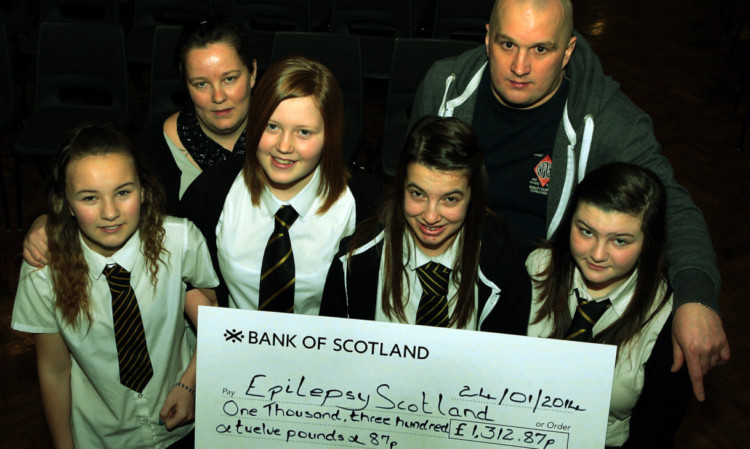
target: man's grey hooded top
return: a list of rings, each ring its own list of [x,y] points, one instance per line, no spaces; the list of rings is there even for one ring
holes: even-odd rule
[[[621,92],[618,83],[604,73],[599,60],[586,40],[576,32],[576,47],[564,72],[569,82],[568,97],[554,144],[552,169],[546,214],[547,238],[552,235],[562,219],[573,189],[588,171],[609,162],[619,161],[632,163],[651,169],[660,177],[667,190],[667,230],[668,238],[666,250],[670,281],[674,289],[676,305],[698,301],[718,311],[718,296],[721,281],[707,227],[701,211],[695,206],[686,190],[675,181],[670,163],[661,153],[661,147],[654,136],[651,118]],[[412,124],[425,115],[453,116],[472,124],[479,83],[488,61],[484,45],[457,56],[438,61],[431,67],[417,91],[411,117]]]

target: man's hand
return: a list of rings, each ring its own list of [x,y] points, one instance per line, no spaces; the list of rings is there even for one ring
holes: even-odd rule
[[[695,397],[700,401],[705,400],[705,393],[703,383],[703,377],[711,369],[718,365],[725,363],[730,357],[730,350],[726,335],[723,329],[721,318],[717,313],[698,303],[687,303],[678,307],[673,318],[672,334],[674,359],[671,371],[676,373],[686,361]]]
[[[41,215],[35,219],[25,237],[23,243],[23,257],[26,262],[36,268],[41,268],[49,263],[49,252],[47,242],[46,225],[47,219],[47,215]]]

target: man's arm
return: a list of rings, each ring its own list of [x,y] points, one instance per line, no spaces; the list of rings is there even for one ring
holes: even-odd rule
[[[657,160],[651,163],[646,158],[646,165],[657,173],[664,183],[667,191],[667,232],[666,253],[670,282],[674,289],[675,309],[672,330],[674,360],[672,368],[675,372],[686,362],[695,397],[701,402],[706,398],[702,378],[711,369],[727,361],[730,356],[730,349],[719,314],[718,295],[721,283],[715,255],[703,214],[692,201],[687,191],[675,181],[670,164]]]
[[[655,172],[664,184],[667,195],[667,237],[665,253],[669,269],[668,276],[674,291],[675,314],[673,320],[674,361],[672,369],[677,370],[686,361],[696,399],[705,400],[702,378],[710,369],[728,360],[731,352],[718,313],[718,295],[721,283],[715,255],[703,214],[691,199],[687,190],[676,182],[671,164],[661,153],[661,147],[654,135],[651,119],[623,95],[614,99],[608,110],[613,113],[622,113],[620,119],[609,120],[609,127],[598,130],[612,144],[603,146],[611,148],[615,160],[622,160],[648,168]],[[612,156],[600,151],[599,156],[607,158]],[[607,161],[594,161],[593,168]],[[598,144],[594,140],[592,147]]]
[[[59,333],[34,334],[37,357],[37,363],[41,394],[46,419],[48,423],[55,449],[74,448],[70,418],[72,401],[70,385],[71,363],[69,349]]]

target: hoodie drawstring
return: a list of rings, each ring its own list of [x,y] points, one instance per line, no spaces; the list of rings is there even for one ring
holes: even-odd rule
[[[588,159],[590,152],[594,129],[594,121],[592,115],[586,115],[584,119],[585,124],[584,127],[583,139],[581,147],[581,154],[579,158],[578,183],[582,181],[586,173],[586,170]]]
[[[451,74],[446,78],[444,94],[440,104],[440,107],[438,113],[438,117],[451,117],[453,110],[446,110],[446,100],[447,96],[450,86],[455,78],[455,74]]]
[[[452,117],[454,109],[462,104],[474,94],[480,83],[482,78],[482,75],[487,64],[487,62],[485,62],[474,75],[461,95],[449,101],[446,101],[449,88],[452,83],[456,78],[456,74],[451,74],[446,80],[446,86],[439,110],[438,115],[442,117]]]
[[[568,115],[567,106],[566,102],[563,114],[563,123],[565,132],[570,143],[567,147],[567,162],[565,179],[560,199],[557,208],[548,228],[547,237],[551,237],[561,222],[571,196],[574,185],[575,161],[575,155],[574,151],[577,141],[577,137]],[[584,117],[584,129],[580,155],[578,162],[578,167],[576,184],[581,182],[585,175],[588,159],[590,152],[594,129],[594,122],[593,117],[589,114]]]

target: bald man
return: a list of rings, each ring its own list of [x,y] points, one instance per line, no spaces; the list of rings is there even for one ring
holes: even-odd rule
[[[665,185],[668,197],[667,214],[668,231],[667,254],[670,282],[674,289],[673,354],[672,371],[677,371],[686,360],[696,399],[705,400],[702,377],[713,367],[729,359],[730,351],[718,312],[718,297],[721,282],[712,245],[702,213],[692,202],[686,190],[675,181],[670,163],[661,153],[661,147],[654,135],[651,119],[619,90],[619,85],[604,73],[599,60],[586,40],[573,30],[572,7],[569,0],[497,0],[492,10],[484,45],[457,56],[436,62],[427,73],[416,95],[411,123],[426,115],[454,116],[474,125],[487,152],[486,164],[490,177],[490,207],[508,220],[523,238],[529,251],[538,242],[554,233],[569,202],[571,191],[587,172],[608,162],[623,161],[647,167],[656,173]]]

